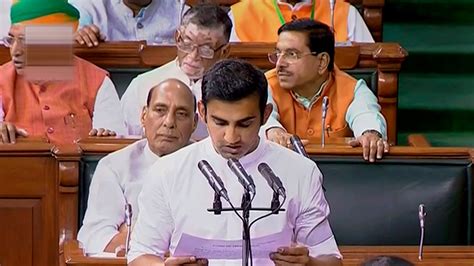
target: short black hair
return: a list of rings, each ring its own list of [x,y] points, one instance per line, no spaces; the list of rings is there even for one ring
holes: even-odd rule
[[[157,85],[152,87],[148,93],[146,103],[146,105],[149,109],[151,101],[151,100],[153,96],[154,92],[156,89],[161,83]],[[193,111],[195,114],[197,107],[197,102],[196,98],[194,94],[192,94],[193,96]]]
[[[190,23],[194,24],[200,27],[211,29],[224,29],[223,35],[228,43],[229,41],[232,28],[232,22],[226,12],[219,6],[215,4],[199,4],[192,7],[185,12],[182,18],[181,25],[187,25]]]
[[[283,32],[293,31],[306,33],[307,37],[307,45],[311,52],[318,54],[322,52],[328,52],[330,59],[328,69],[331,72],[334,68],[334,64],[335,42],[334,34],[329,26],[321,22],[312,19],[306,18],[301,18],[288,22],[281,26],[278,30],[278,36]]]
[[[243,60],[235,59],[226,59],[218,62],[204,74],[202,81],[202,101],[207,113],[207,103],[211,100],[217,100],[231,102],[238,101],[252,95],[259,95],[259,107],[263,124],[264,113],[268,97],[268,84],[264,74],[259,70],[249,63]]]
[[[362,266],[413,266],[414,264],[402,258],[393,256],[377,256],[362,263]]]

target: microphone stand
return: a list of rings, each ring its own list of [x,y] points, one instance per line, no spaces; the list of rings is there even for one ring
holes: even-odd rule
[[[221,197],[219,193],[215,192],[214,196],[213,207],[213,211],[215,215],[217,215],[221,214],[222,208],[222,203],[220,197]]]
[[[321,133],[321,147],[324,148],[325,146],[325,130],[326,118],[328,107],[328,97],[326,96],[324,96],[322,106],[322,116]]]
[[[229,203],[232,208],[222,208],[220,197],[216,192],[214,198],[213,209],[207,209],[208,212],[212,212],[216,215],[219,215],[223,212],[231,211],[236,212],[238,216],[240,216],[236,211],[242,211],[242,264],[244,266],[249,266],[249,259],[251,259],[251,240],[249,226],[250,228],[249,216],[250,218],[250,211],[268,211],[273,213],[271,214],[278,214],[279,211],[285,211],[285,208],[279,208],[280,204],[279,203],[278,194],[274,192],[271,207],[272,208],[252,208],[251,202],[252,200],[251,194],[247,190],[242,197],[241,208],[235,208],[229,200]]]
[[[249,219],[251,207],[251,198],[250,194],[247,190],[243,195],[242,198],[241,207],[243,211],[242,215],[243,219],[243,223],[242,244],[242,265],[248,266],[249,265],[249,261],[251,250],[250,240],[249,223]]]

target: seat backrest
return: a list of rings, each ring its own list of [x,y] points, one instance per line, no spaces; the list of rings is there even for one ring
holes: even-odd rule
[[[79,228],[81,227],[87,207],[87,203],[89,195],[89,188],[92,181],[93,176],[97,166],[100,159],[104,157],[106,154],[102,155],[90,155],[81,157],[80,167],[79,190],[79,209],[78,220]]]
[[[121,98],[124,93],[133,79],[137,76],[152,69],[153,68],[109,68],[106,70],[110,73],[110,77],[114,84],[116,88],[118,94],[120,98]]]
[[[363,79],[374,94],[374,95],[378,95],[378,74],[377,69],[367,68],[364,68],[360,69],[352,69],[346,70],[344,71],[357,79]]]
[[[331,208],[330,222],[337,241],[339,245],[418,245],[420,236],[420,228],[418,216],[418,207],[421,203],[425,204],[427,211],[425,241],[425,245],[471,245],[472,187],[472,162],[467,159],[426,159],[404,158],[386,158],[375,164],[370,164],[357,157],[331,157],[311,156],[323,173],[326,196]]]

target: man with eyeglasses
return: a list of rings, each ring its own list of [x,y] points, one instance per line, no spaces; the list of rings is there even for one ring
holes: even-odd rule
[[[268,71],[266,75],[276,108],[278,112],[278,119],[288,133],[283,132],[288,138],[291,134],[295,134],[314,143],[320,143],[323,127],[325,138],[348,137],[354,135],[355,139],[349,143],[353,146],[363,146],[363,159],[373,162],[377,159],[381,159],[384,152],[388,152],[389,146],[386,140],[386,123],[375,96],[367,86],[363,80],[357,80],[337,68],[334,62],[334,35],[331,29],[326,24],[309,19],[300,19],[284,24],[278,31],[278,40],[275,51],[269,55],[269,60],[276,65],[275,69]],[[324,126],[322,124],[322,99],[327,96],[329,100],[329,106]]]
[[[0,67],[0,143],[15,143],[17,135],[24,137],[31,136],[44,138],[53,143],[71,143],[88,135],[105,136],[125,133],[123,118],[120,112],[118,95],[112,82],[109,78],[107,72],[84,60],[61,51],[67,51],[67,45],[57,41],[57,36],[48,36],[47,30],[60,26],[71,33],[76,29],[79,12],[65,1],[59,0],[22,0],[13,2],[11,10],[11,25],[8,37],[3,38],[3,43],[10,48],[11,60]],[[38,55],[48,58],[44,53],[55,53],[54,61],[59,54],[71,59],[71,78],[57,81],[51,73],[55,70],[61,73],[68,72],[62,70],[70,66],[64,66],[52,69],[47,62],[40,62],[37,73],[34,78],[28,75],[31,66],[27,65],[27,56]],[[52,45],[43,45],[44,49],[40,51],[34,49],[27,51],[26,38],[32,35],[43,35],[45,40]],[[58,53],[58,44],[65,46]]]
[[[127,128],[130,135],[143,135],[143,130],[138,119],[141,110],[145,104],[146,96],[151,88],[165,79],[172,78],[179,79],[190,87],[197,100],[201,100],[201,80],[204,72],[210,68],[219,60],[227,57],[229,53],[229,40],[232,24],[226,12],[216,5],[208,4],[197,5],[189,9],[183,16],[181,24],[175,34],[177,50],[177,58],[174,60],[158,68],[140,75],[133,80],[122,97],[121,103]],[[282,129],[280,124],[274,120],[270,120],[265,126],[266,134],[270,140],[278,142],[281,136],[273,133]],[[204,139],[208,134],[205,125],[200,121],[197,128],[192,137],[195,140]]]

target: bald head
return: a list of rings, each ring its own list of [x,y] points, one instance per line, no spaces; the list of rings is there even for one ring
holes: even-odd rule
[[[161,90],[162,92],[170,90],[180,91],[181,92],[188,95],[188,97],[191,97],[193,102],[193,109],[194,113],[196,110],[196,99],[194,95],[192,93],[190,88],[186,84],[181,81],[177,79],[167,79],[152,88],[149,92],[147,98],[147,104],[148,108],[150,106],[150,102],[156,90]]]
[[[148,95],[147,104],[143,110],[141,119],[150,148],[155,154],[162,156],[174,152],[187,144],[196,126],[197,121],[196,108],[196,101],[194,96],[188,86],[182,82],[176,79],[169,79],[160,83],[151,89]]]

